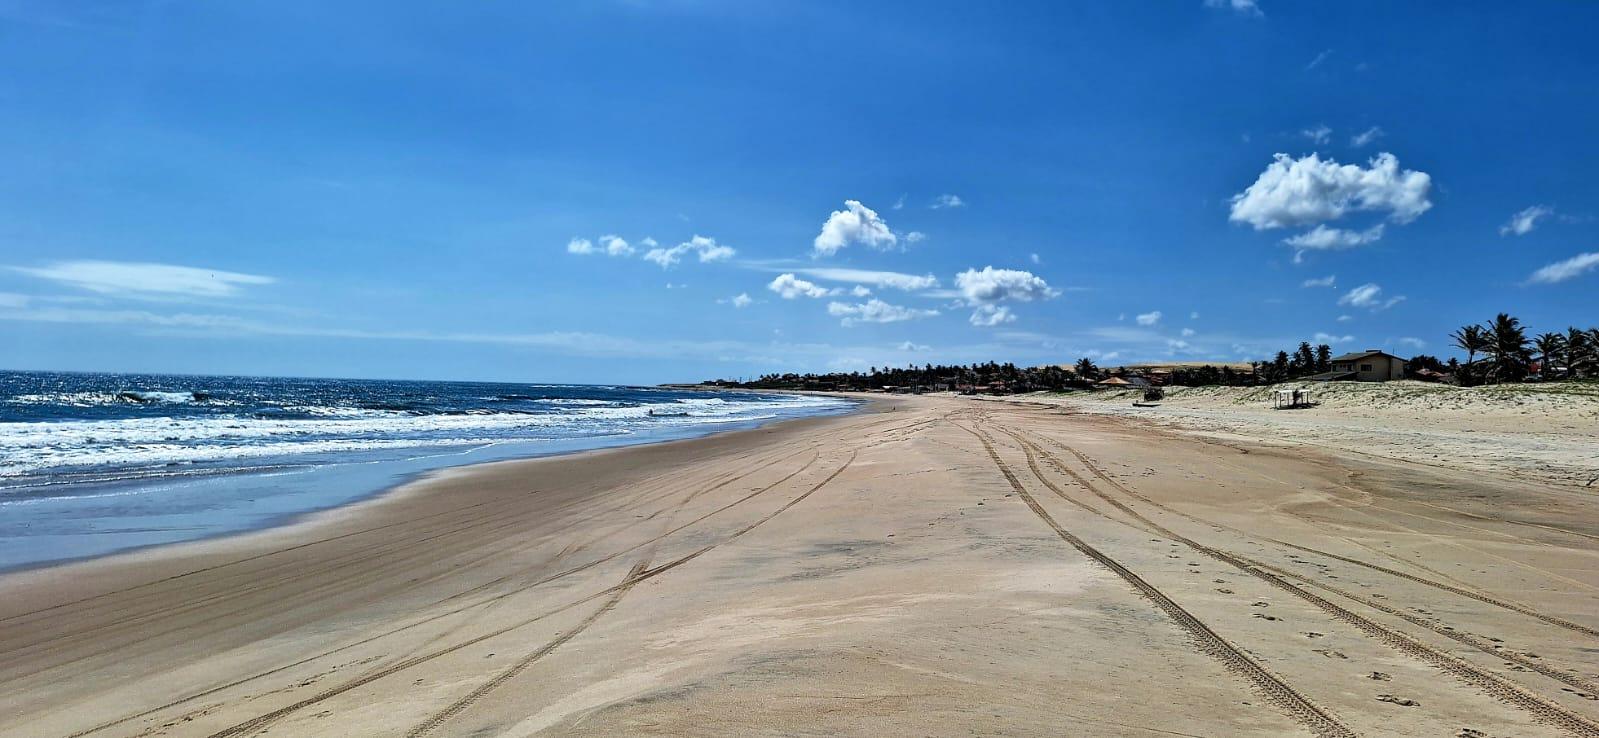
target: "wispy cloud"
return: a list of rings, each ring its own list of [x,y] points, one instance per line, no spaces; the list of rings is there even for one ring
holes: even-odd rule
[[[1498,231],[1501,236],[1513,235],[1518,236],[1525,235],[1535,230],[1539,221],[1556,213],[1552,207],[1544,205],[1533,205],[1514,214]]]
[[[1565,260],[1549,264],[1535,271],[1528,279],[1527,283],[1544,284],[1552,284],[1572,279],[1594,270],[1599,264],[1599,252],[1589,252],[1580,254]]]
[[[1350,145],[1356,148],[1364,148],[1373,142],[1378,138],[1386,134],[1379,126],[1373,126],[1351,137]]]
[[[1326,49],[1317,54],[1305,67],[1305,71],[1311,71],[1328,59],[1333,52],[1332,49]]]
[[[1405,296],[1395,296],[1384,299],[1382,287],[1374,283],[1366,283],[1352,289],[1337,301],[1340,306],[1367,308],[1375,312],[1390,308],[1405,300]]]
[[[1300,131],[1301,135],[1318,145],[1326,144],[1330,139],[1332,131],[1327,125],[1322,124],[1311,128],[1305,129]]]
[[[68,286],[103,294],[133,297],[191,297],[218,298],[234,296],[246,286],[271,284],[277,281],[273,277],[211,269],[155,263],[80,260],[55,262],[43,267],[9,267],[13,271]]]
[[[1160,322],[1163,316],[1162,311],[1157,310],[1146,313],[1136,315],[1137,324],[1143,326],[1153,326]]]
[[[864,303],[852,304],[837,302],[828,303],[828,314],[841,318],[841,325],[848,327],[861,323],[890,323],[935,316],[940,313],[936,310],[911,308],[890,304],[877,299],[871,299]]]
[[[1264,13],[1259,7],[1256,0],[1204,0],[1204,6],[1210,8],[1231,10],[1239,14],[1254,17],[1263,17]]]
[[[967,204],[962,198],[957,195],[951,194],[943,194],[934,199],[933,203],[929,206],[933,209],[958,208],[963,207]]]
[[[1336,286],[1336,275],[1330,275],[1320,278],[1307,279],[1302,282],[1302,287],[1307,288],[1331,288]]]

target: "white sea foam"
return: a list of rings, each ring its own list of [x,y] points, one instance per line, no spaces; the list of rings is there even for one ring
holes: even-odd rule
[[[300,417],[225,415],[193,417],[161,417],[0,423],[0,478],[33,477],[59,470],[110,468],[147,468],[178,464],[227,463],[240,459],[423,447],[460,446],[627,433],[649,427],[732,423],[771,419],[779,414],[840,405],[839,401],[821,398],[791,396],[747,401],[715,398],[688,398],[665,403],[626,405],[605,401],[565,402],[566,407],[546,413],[480,412],[453,414],[415,414],[407,411],[320,407],[284,407]],[[651,417],[650,408],[667,406],[688,411],[687,416]]]

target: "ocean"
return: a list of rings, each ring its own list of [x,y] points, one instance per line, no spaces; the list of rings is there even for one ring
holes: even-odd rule
[[[0,372],[0,570],[257,529],[370,496],[428,471],[450,466],[690,437],[785,418],[846,412],[854,403],[822,397],[619,386],[25,372]]]

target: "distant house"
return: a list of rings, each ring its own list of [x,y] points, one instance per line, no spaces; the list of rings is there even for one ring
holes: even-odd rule
[[[1153,385],[1142,376],[1130,376],[1122,377],[1112,376],[1094,383],[1096,387],[1107,389],[1146,389]]]
[[[1342,355],[1331,359],[1331,371],[1313,376],[1311,379],[1321,381],[1356,381],[1379,382],[1402,379],[1407,360],[1377,349],[1370,349],[1365,351]]]

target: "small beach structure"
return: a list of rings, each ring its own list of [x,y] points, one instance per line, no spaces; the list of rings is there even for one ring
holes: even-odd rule
[[[1113,376],[1095,382],[1094,387],[1104,389],[1146,389],[1153,385],[1142,376]]]
[[[1369,349],[1365,351],[1351,353],[1332,358],[1330,371],[1308,377],[1314,381],[1355,381],[1380,382],[1403,379],[1406,359],[1385,352],[1379,349]]]
[[[1274,392],[1274,409],[1290,409],[1310,407],[1314,405],[1312,393],[1310,389],[1279,389]]]

